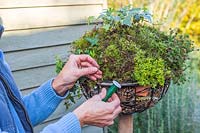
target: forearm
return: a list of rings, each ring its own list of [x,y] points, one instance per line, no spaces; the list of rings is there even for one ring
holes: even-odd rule
[[[56,133],[54,132],[63,133],[81,133],[81,127],[79,121],[74,113],[69,113],[63,117],[55,123],[49,125],[43,129],[44,130],[40,132],[42,133]]]

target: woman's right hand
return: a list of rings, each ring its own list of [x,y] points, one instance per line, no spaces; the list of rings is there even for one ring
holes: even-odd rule
[[[115,94],[113,94],[111,98],[110,97],[109,102],[104,102],[101,100],[105,97],[106,93],[106,89],[104,88],[100,94],[94,96],[85,102],[76,109],[75,109],[73,113],[77,116],[80,122],[81,126],[86,125],[92,125],[100,127],[108,126],[113,124],[114,122],[114,120],[118,115],[121,112],[120,101],[117,95]]]

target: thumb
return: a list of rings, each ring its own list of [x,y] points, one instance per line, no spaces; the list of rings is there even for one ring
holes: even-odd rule
[[[98,68],[96,67],[87,67],[85,68],[79,69],[79,72],[80,76],[84,76],[96,73],[98,70]]]
[[[106,95],[106,89],[104,87],[101,92],[101,93],[98,94],[93,96],[91,99],[98,101],[101,101]]]
[[[102,88],[102,90],[100,94],[99,94],[102,100],[106,95],[106,89],[104,88]]]

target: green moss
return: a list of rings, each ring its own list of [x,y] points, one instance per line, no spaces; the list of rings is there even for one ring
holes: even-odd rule
[[[185,62],[188,58],[188,53],[193,50],[192,46],[193,44],[187,36],[177,34],[177,32],[173,30],[166,32],[161,31],[152,25],[146,25],[141,21],[144,20],[145,16],[140,19],[136,21],[135,14],[132,15],[133,19],[128,22],[127,23],[128,19],[124,20],[127,16],[125,15],[130,15],[128,10],[128,8],[118,12],[124,12],[120,13],[110,10],[102,16],[103,22],[103,26],[96,27],[92,30],[88,32],[82,37],[73,43],[73,48],[75,53],[82,54],[88,54],[95,58],[100,66],[100,68],[103,72],[103,80],[117,80],[120,82],[137,82],[141,85],[150,85],[155,88],[157,86],[163,86],[166,79],[173,79],[175,83],[178,83],[184,79],[183,71],[184,71],[186,67]],[[105,29],[105,25],[110,25],[109,29]]]
[[[141,85],[151,85],[154,89],[157,85],[164,86],[165,78],[165,74],[164,70],[165,70],[164,60],[160,58],[156,59],[158,58],[149,57],[145,57],[144,52],[138,52],[135,58],[134,77],[138,82]]]
[[[120,57],[120,52],[116,45],[114,44],[110,45],[105,49],[105,54],[108,58],[112,58],[119,59]]]

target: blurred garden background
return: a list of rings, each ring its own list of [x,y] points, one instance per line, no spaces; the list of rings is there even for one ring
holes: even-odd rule
[[[200,51],[196,50],[200,48],[200,0],[42,0],[44,1],[36,0],[0,0],[0,24],[4,25],[5,29],[3,36],[0,43],[0,48],[4,51],[7,61],[11,67],[14,77],[19,88],[23,95],[27,94],[39,87],[42,83],[55,76],[55,56],[59,55],[65,62],[71,52],[71,43],[82,36],[87,31],[92,29],[94,25],[88,26],[86,18],[90,16],[97,16],[101,13],[103,9],[110,8],[115,8],[117,9],[123,6],[131,5],[134,7],[144,7],[150,10],[153,15],[154,25],[159,27],[163,30],[167,30],[170,28],[175,28],[182,33],[189,34],[190,38],[194,41],[196,51],[190,54],[192,61],[187,63],[193,65],[186,72],[188,80],[185,84],[177,85],[171,84],[167,94],[161,101],[152,108],[138,114],[133,114],[134,120],[134,133],[200,133]],[[62,102],[54,113],[46,120],[34,128],[34,132],[40,132],[46,125],[55,122],[67,113],[71,111],[82,103],[86,99],[82,98],[77,103],[73,105],[66,111],[65,101]],[[82,128],[82,133],[101,133],[103,132],[102,128],[86,126]],[[117,119],[116,123],[112,126],[108,128],[108,132],[117,133]]]
[[[108,7],[113,8],[119,8],[123,6],[130,5],[134,7],[144,7],[150,10],[151,13],[153,14],[154,24],[158,26],[163,30],[167,30],[170,28],[176,28],[180,32],[185,34],[189,34],[190,38],[194,41],[196,51],[190,54],[192,60],[187,63],[192,65],[187,69],[186,73],[188,81],[184,84],[178,85],[174,85],[172,82],[169,89],[165,97],[154,107],[148,110],[138,114],[133,114],[134,120],[134,132],[137,133],[199,133],[200,131],[200,51],[198,50],[200,47],[200,0],[142,0],[138,1],[134,0],[108,0]],[[111,126],[108,130],[113,133],[117,132],[117,119],[115,125]]]

